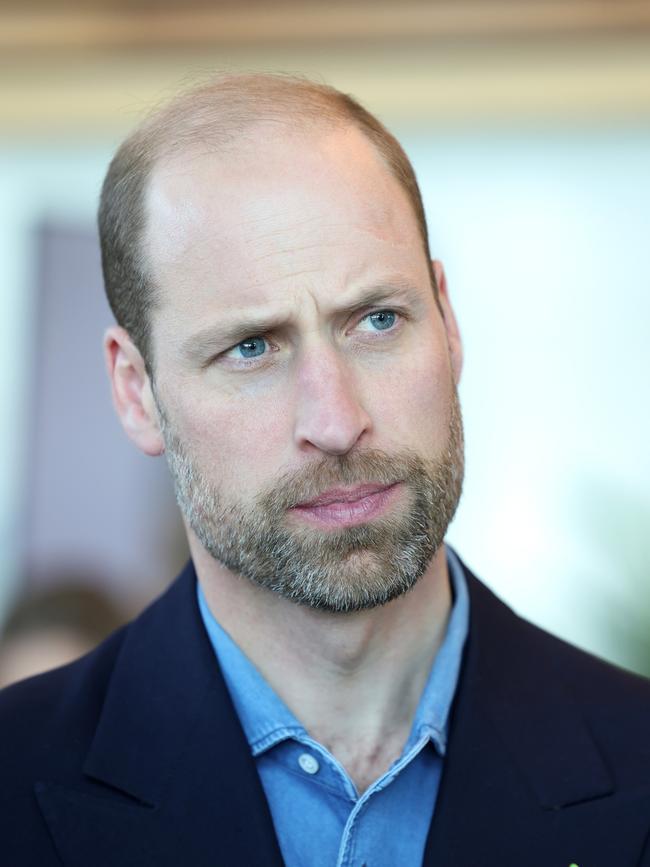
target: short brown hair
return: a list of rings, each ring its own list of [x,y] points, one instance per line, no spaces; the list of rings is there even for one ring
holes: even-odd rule
[[[391,172],[404,189],[414,209],[426,255],[430,260],[427,228],[421,195],[413,168],[399,142],[380,122],[354,99],[332,87],[294,76],[259,74],[223,74],[184,92],[148,117],[122,144],[111,161],[102,189],[98,219],[105,287],[109,303],[118,323],[126,329],[142,355],[150,375],[154,369],[150,340],[150,314],[156,302],[156,286],[147,264],[142,242],[145,230],[145,200],[146,188],[152,169],[159,159],[175,155],[198,142],[226,150],[260,122],[286,127],[298,123],[312,127],[322,124],[350,124],[357,127],[373,144]],[[431,269],[432,287],[436,290]]]

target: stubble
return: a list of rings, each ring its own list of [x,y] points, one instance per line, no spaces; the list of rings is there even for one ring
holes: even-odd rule
[[[436,457],[428,460],[407,449],[391,454],[375,449],[364,449],[341,456],[325,456],[305,468],[280,475],[273,486],[248,503],[228,498],[185,448],[160,406],[167,460],[173,480],[177,502],[187,522],[207,552],[229,570],[296,603],[328,612],[349,612],[372,608],[386,603],[412,589],[441,545],[460,499],[464,468],[462,418],[455,387],[451,395],[447,441]],[[367,484],[390,485],[402,482],[403,502],[390,506],[389,514],[363,524],[338,530],[322,531],[291,518],[289,510],[332,487]]]

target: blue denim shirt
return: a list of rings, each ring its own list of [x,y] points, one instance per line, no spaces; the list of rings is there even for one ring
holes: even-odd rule
[[[469,619],[469,601],[465,577],[455,553],[447,547],[447,560],[455,599],[443,642],[438,652],[419,703],[409,737],[400,758],[360,796],[344,768],[328,750],[311,737],[254,666],[212,616],[199,585],[198,595],[200,610],[256,764],[270,809],[286,867],[420,867],[427,835],[433,815],[446,748],[448,715],[456,687]]]

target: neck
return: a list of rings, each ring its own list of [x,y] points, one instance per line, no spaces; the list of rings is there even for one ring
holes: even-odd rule
[[[206,553],[196,540],[190,542],[198,576],[210,610],[314,739],[326,746],[348,771],[360,791],[387,769],[402,751],[435,655],[443,640],[451,603],[451,593],[444,548],[437,552],[424,575],[410,592],[381,607],[347,614],[332,614],[299,606],[230,573]]]

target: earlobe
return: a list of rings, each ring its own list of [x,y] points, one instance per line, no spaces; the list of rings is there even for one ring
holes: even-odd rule
[[[147,455],[156,456],[164,453],[164,445],[151,384],[142,356],[124,328],[113,326],[106,331],[104,338],[104,354],[111,386],[114,407],[125,431],[131,440]]]
[[[438,297],[447,336],[454,381],[458,385],[462,371],[463,357],[462,343],[456,318],[449,297],[446,277],[442,263],[438,260],[432,260],[432,266],[438,292]]]

